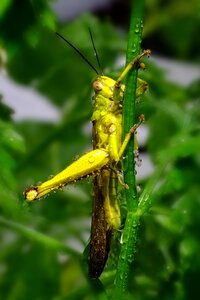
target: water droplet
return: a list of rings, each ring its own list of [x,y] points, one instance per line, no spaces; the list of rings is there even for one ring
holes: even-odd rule
[[[93,163],[95,160],[96,159],[92,156],[91,155],[88,159],[89,164],[90,163]]]
[[[120,239],[120,244],[123,244],[123,234],[122,232]]]
[[[133,259],[133,255],[131,254],[129,254],[127,258],[128,262],[131,263],[132,263]]]
[[[80,156],[79,155],[75,155],[74,160],[74,161],[78,160]]]
[[[139,33],[139,24],[136,24],[135,31],[136,34]]]
[[[139,157],[136,159],[136,163],[137,167],[141,167],[142,163],[142,159],[139,158]]]
[[[137,52],[136,51],[136,44],[134,42],[133,47],[131,51],[133,53]]]
[[[142,189],[138,184],[136,188],[137,192],[137,193],[141,193]]]

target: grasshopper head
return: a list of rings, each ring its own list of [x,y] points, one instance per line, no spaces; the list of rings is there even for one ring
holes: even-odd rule
[[[110,78],[106,76],[98,76],[96,80],[93,82],[92,86],[95,92],[95,94],[100,94],[105,97],[112,100],[113,98],[113,93],[116,81],[111,78]]]

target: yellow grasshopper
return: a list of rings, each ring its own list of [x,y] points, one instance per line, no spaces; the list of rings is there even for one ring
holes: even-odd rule
[[[85,154],[52,178],[37,186],[33,186],[27,189],[24,194],[27,201],[31,202],[44,196],[50,192],[88,176],[92,175],[94,178],[93,201],[90,247],[88,262],[89,262],[89,276],[92,278],[97,278],[101,275],[108,257],[113,231],[119,229],[120,225],[120,210],[117,195],[117,182],[119,181],[127,188],[120,178],[120,168],[119,163],[130,139],[138,127],[144,119],[143,115],[140,117],[139,122],[132,127],[126,135],[122,142],[122,110],[125,87],[121,82],[129,71],[134,67],[137,67],[140,59],[145,55],[150,56],[150,50],[145,50],[132,61],[126,67],[117,80],[108,77],[103,75],[98,75],[92,84],[93,89],[95,93],[93,97],[94,103],[94,110],[91,118],[93,125],[93,150]],[[144,93],[148,86],[146,82],[138,78],[138,85],[136,95],[138,97]],[[79,53],[84,60],[97,72],[95,68],[88,61],[79,50],[72,45],[68,40],[57,34]],[[93,46],[96,52],[95,46],[93,42]]]

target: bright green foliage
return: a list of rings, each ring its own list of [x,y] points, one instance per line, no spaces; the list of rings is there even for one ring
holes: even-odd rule
[[[88,25],[92,29],[103,67],[119,75],[120,71],[114,69],[113,64],[118,55],[124,53],[126,48],[126,38],[107,21],[100,21],[89,15],[83,16],[67,25],[58,25],[54,17],[44,1],[37,1],[38,5],[34,12],[28,1],[21,1],[21,11],[16,9],[14,1],[2,1],[3,10],[0,21],[1,31],[1,44],[6,49],[8,56],[7,70],[16,81],[29,85],[33,84],[36,89],[45,95],[60,109],[61,115],[60,121],[56,124],[38,121],[14,122],[6,105],[0,104],[0,168],[0,200],[1,222],[0,235],[1,242],[0,255],[0,298],[12,300],[59,299],[97,299],[82,272],[81,255],[69,250],[73,245],[72,240],[78,242],[80,252],[84,250],[89,237],[91,204],[91,196],[90,182],[81,182],[76,188],[72,187],[30,206],[24,203],[22,191],[33,182],[57,173],[78,155],[86,152],[91,144],[91,137],[84,130],[91,114],[91,83],[95,76],[73,51],[61,42],[51,31],[54,27],[68,38],[93,60],[93,53],[87,29]],[[144,113],[150,133],[145,147],[153,162],[158,176],[156,187],[152,194],[152,187],[147,188],[154,175],[140,183],[143,190],[147,189],[147,201],[142,202],[141,211],[146,213],[141,219],[141,224],[138,234],[137,250],[130,276],[128,299],[142,300],[161,299],[168,300],[197,299],[198,295],[200,268],[199,254],[200,250],[199,237],[200,228],[199,171],[199,154],[200,140],[198,135],[199,129],[199,101],[200,97],[199,80],[186,88],[167,80],[164,72],[156,67],[148,59],[146,72],[140,71],[138,75],[149,83],[150,88],[137,108],[139,114]],[[200,1],[170,1],[161,8],[158,1],[148,0],[144,31],[146,39],[144,44],[156,52],[157,44],[152,45],[151,40],[158,33],[157,38],[165,48],[166,53],[198,63],[199,55],[197,44],[199,40],[195,34],[200,25],[197,6]],[[113,251],[113,257],[102,280],[108,293],[112,295],[115,261],[118,244]],[[181,24],[185,24],[186,17],[191,29],[185,25],[186,30],[181,29],[185,34],[180,36]],[[161,173],[159,168],[166,164],[167,168]],[[171,18],[171,12],[176,13],[176,18]],[[25,229],[34,228],[34,233]],[[169,9],[173,4],[177,9]],[[126,209],[122,206],[122,216]],[[62,244],[68,246],[60,250]],[[190,4],[190,9],[183,8]],[[15,26],[10,26],[11,19]],[[44,14],[46,22],[41,19]],[[105,72],[109,77],[111,72]],[[184,9],[184,16],[180,11]]]
[[[0,101],[0,133],[1,131],[0,140],[0,164],[1,168],[0,181],[0,200],[1,212],[8,216],[13,217],[19,212],[17,190],[17,182],[14,174],[14,170],[16,166],[17,157],[25,153],[25,148],[24,141],[21,135],[17,131],[14,126],[11,122],[11,116],[12,111],[7,106],[2,103],[2,96]]]

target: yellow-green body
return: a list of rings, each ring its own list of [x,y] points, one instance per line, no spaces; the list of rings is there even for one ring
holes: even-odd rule
[[[117,101],[114,98],[114,93],[115,85],[116,81],[108,77],[104,76],[100,76],[94,81],[93,86],[95,91],[94,102],[94,111],[92,116],[93,128],[93,139],[95,139],[94,144],[94,148],[97,149],[103,148],[107,150],[111,161],[119,161],[119,150],[121,146],[122,120],[122,104],[124,88],[124,84],[120,86],[119,95]],[[97,85],[102,90],[95,89]]]
[[[28,188],[25,192],[25,198],[30,202],[40,198],[53,190],[63,187],[82,178],[90,175],[94,176],[93,208],[91,232],[91,236],[89,260],[89,273],[91,277],[98,278],[103,270],[108,254],[113,230],[120,228],[120,210],[117,195],[117,185],[119,178],[119,162],[124,151],[131,137],[143,119],[142,117],[140,122],[132,127],[125,137],[122,143],[122,112],[123,98],[125,87],[121,81],[127,73],[139,60],[142,56],[151,54],[148,49],[131,62],[116,81],[106,76],[98,76],[93,83],[93,87],[95,94],[93,98],[94,102],[94,107],[92,116],[93,130],[93,150],[87,153],[74,162],[65,169],[51,179],[39,185]],[[138,78],[138,83],[137,96],[140,96],[147,88],[147,83]]]

